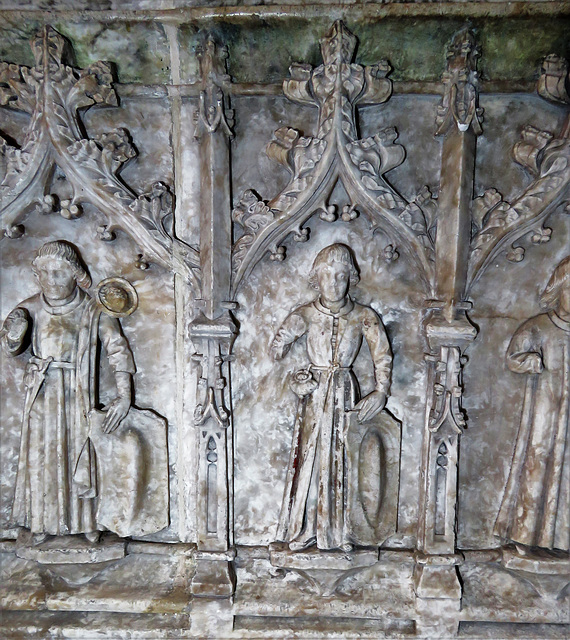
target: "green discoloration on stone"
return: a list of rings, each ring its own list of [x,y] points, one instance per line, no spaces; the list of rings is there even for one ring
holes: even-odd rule
[[[195,53],[196,46],[204,40],[205,33],[200,34],[198,27],[195,25],[183,25],[178,30],[179,53],[180,65],[180,76],[181,82],[196,82],[199,76],[199,63]],[[221,44],[221,40],[217,41]]]
[[[194,48],[203,38],[206,33],[212,34],[217,41],[228,46],[230,53],[228,64],[229,73],[236,82],[280,83],[288,74],[288,67],[294,62],[307,62],[315,65],[320,63],[319,40],[330,26],[319,21],[304,21],[285,19],[277,20],[255,21],[247,26],[233,22],[223,21],[202,23],[199,31],[188,25],[181,28],[180,42],[181,46],[182,77],[195,78],[198,71],[196,63],[192,61]]]
[[[95,22],[70,22],[58,19],[56,14],[50,24],[59,32],[68,39],[71,45],[71,58],[66,61],[82,69],[98,60],[104,60],[114,63],[118,81],[124,83],[142,83],[146,84],[165,83],[170,82],[170,50],[164,30],[161,24],[143,22],[102,24]],[[12,25],[0,29],[0,59],[20,64],[33,65],[33,58],[30,46],[30,40],[43,25],[37,22],[26,22],[17,27]]]
[[[347,27],[359,38],[356,61],[362,64],[371,64],[387,58],[393,67],[392,79],[404,81],[438,81],[445,68],[445,54],[447,46],[455,32],[468,25],[474,29],[482,48],[481,69],[485,78],[491,80],[513,79],[530,81],[534,79],[540,59],[552,52],[569,56],[570,18],[521,18],[465,20],[461,18],[389,18],[372,23],[347,20]],[[188,63],[186,70],[191,77],[198,71],[190,61],[191,48],[197,43],[201,30],[210,32],[230,48],[229,70],[235,81],[270,83],[279,82],[288,76],[288,68],[292,62],[303,62],[318,66],[321,62],[319,39],[328,31],[334,19],[333,15],[327,20],[321,18],[309,20],[297,18],[262,20],[201,22],[198,31],[196,26],[182,28],[180,42]]]
[[[445,53],[447,45],[455,33],[465,25],[464,21],[456,19],[396,19],[382,21],[375,24],[350,24],[346,25],[359,37],[359,46],[357,52],[357,61],[362,64],[372,64],[386,58],[390,63],[393,70],[390,76],[393,80],[420,81],[433,81],[438,80],[445,67]]]
[[[491,20],[476,23],[477,29],[478,41],[482,48],[482,54],[479,65],[481,76],[486,79],[499,80],[513,78],[531,80],[537,77],[537,70],[541,60],[551,52],[570,59],[570,18],[560,18],[540,19],[529,18],[509,21]]]
[[[35,34],[41,27],[41,23],[34,21],[19,22],[18,24],[8,21],[2,20],[2,27],[0,30],[0,60],[21,65],[31,66],[34,64],[34,60],[30,45],[30,41]]]
[[[540,59],[552,52],[570,57],[570,17],[498,18],[464,20],[459,17],[407,17],[387,18],[375,21],[351,20],[349,15],[346,21],[348,28],[360,39],[355,60],[362,64],[371,64],[387,58],[393,67],[392,79],[403,81],[438,81],[445,67],[445,50],[454,33],[468,24],[474,29],[482,49],[482,55],[479,65],[481,76],[487,80],[517,80],[533,82]],[[229,71],[235,82],[278,83],[288,76],[290,63],[301,62],[317,65],[321,63],[319,41],[337,17],[333,9],[330,16],[308,19],[296,17],[206,19],[180,26],[178,34],[181,82],[194,82],[198,77],[198,67],[194,52],[197,45],[208,32],[230,49]],[[99,23],[58,20],[56,12],[52,25],[72,42],[76,65],[83,67],[99,59],[108,60],[116,65],[119,82],[150,84],[170,82],[170,52],[168,40],[161,24],[151,21]],[[31,21],[20,24],[9,23],[0,28],[0,59],[21,64],[32,64],[29,40],[42,23]]]
[[[115,64],[118,82],[129,83],[137,82],[146,84],[165,83],[170,82],[170,50],[163,26],[155,23],[115,23],[107,25],[92,23],[73,23],[55,22],[53,26],[71,41],[78,66],[84,67],[98,60],[106,60]]]

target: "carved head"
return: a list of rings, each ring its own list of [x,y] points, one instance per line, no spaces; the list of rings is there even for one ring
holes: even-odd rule
[[[127,292],[123,289],[117,286],[109,285],[104,285],[99,291],[99,295],[106,307],[114,310],[115,312],[120,313],[124,312],[130,304],[130,300]]]
[[[563,309],[566,313],[570,313],[570,255],[561,261],[555,269],[545,289],[540,298],[540,306],[546,310],[556,310]]]
[[[58,240],[46,243],[41,247],[32,263],[32,270],[38,280],[43,293],[48,299],[57,300],[63,300],[71,295],[77,286],[87,290],[91,285],[91,278],[82,263],[80,256],[74,247],[65,241]]]
[[[121,318],[130,315],[137,309],[138,303],[138,296],[136,290],[132,284],[123,278],[119,277],[111,277],[101,281],[95,289],[94,296],[104,312],[113,317]]]
[[[343,299],[348,292],[350,285],[356,285],[359,281],[359,274],[351,250],[344,244],[336,243],[321,250],[317,255],[313,263],[308,282],[315,288],[319,290],[324,298],[330,301],[338,301]]]

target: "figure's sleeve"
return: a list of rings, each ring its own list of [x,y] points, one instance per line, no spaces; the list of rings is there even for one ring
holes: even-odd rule
[[[0,333],[0,339],[4,350],[8,355],[13,356],[19,355],[29,346],[30,340],[30,336],[31,318],[28,310],[23,307],[17,307],[9,313],[3,323]]]
[[[366,307],[362,324],[362,330],[370,351],[374,366],[376,385],[376,390],[389,395],[392,369],[392,354],[385,328],[380,318],[376,312]]]
[[[535,325],[528,322],[518,328],[511,340],[506,355],[507,365],[510,370],[516,373],[539,373],[542,369],[542,350],[540,342],[540,335]]]
[[[136,370],[132,353],[126,339],[122,333],[119,320],[103,313],[100,318],[99,333],[102,343],[105,349],[108,360],[111,367],[115,372],[122,372],[134,374]]]
[[[288,352],[294,342],[306,333],[307,329],[307,324],[299,309],[295,309],[285,320],[277,332],[272,342],[270,349],[274,359],[278,360],[283,358]]]

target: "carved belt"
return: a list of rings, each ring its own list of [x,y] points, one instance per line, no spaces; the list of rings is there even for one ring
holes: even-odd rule
[[[311,370],[328,372],[339,371],[348,371],[352,370],[352,366],[344,366],[336,365],[322,366],[310,365],[309,369]]]
[[[75,362],[63,361],[54,360],[53,358],[48,358],[44,359],[34,356],[30,358],[29,363],[37,366],[41,370],[46,371],[48,367],[50,368],[63,369],[74,370],[76,366]]]
[[[51,362],[50,367],[51,368],[61,369],[74,370],[76,366],[74,362],[60,361],[55,361],[55,360]]]

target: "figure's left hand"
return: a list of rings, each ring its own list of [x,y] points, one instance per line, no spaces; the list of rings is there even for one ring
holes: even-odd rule
[[[366,396],[356,405],[355,409],[359,410],[358,419],[359,422],[364,422],[372,418],[383,409],[386,403],[386,394],[380,391],[376,390]]]
[[[121,422],[126,416],[131,405],[131,400],[127,397],[118,397],[108,405],[106,409],[106,416],[103,422],[102,428],[103,432],[107,434],[111,433],[117,429]]]

